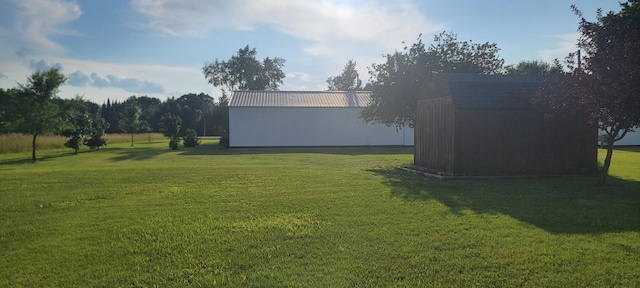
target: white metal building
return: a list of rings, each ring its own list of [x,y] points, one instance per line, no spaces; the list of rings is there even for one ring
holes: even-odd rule
[[[635,129],[635,131],[627,133],[624,138],[618,141],[614,142],[614,146],[625,146],[640,145],[640,129]],[[600,131],[599,131],[602,138],[600,139],[604,139],[605,136],[606,138],[606,134],[605,134]]]
[[[412,128],[398,129],[381,124],[369,124],[359,118],[359,114],[368,104],[370,100],[370,92],[340,91],[305,92],[289,91],[234,91],[231,95],[229,105],[229,147],[291,147],[334,146],[414,146],[414,133]]]

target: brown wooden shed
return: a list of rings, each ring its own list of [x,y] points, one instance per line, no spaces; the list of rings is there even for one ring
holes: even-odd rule
[[[548,117],[531,103],[531,99],[544,83],[542,76],[525,75],[435,74],[428,82],[423,98],[416,107],[415,130],[415,149],[414,162],[417,166],[441,172],[447,175],[537,175],[586,173],[595,171],[597,167],[597,131],[595,126],[587,124],[586,120],[575,117],[563,116]]]

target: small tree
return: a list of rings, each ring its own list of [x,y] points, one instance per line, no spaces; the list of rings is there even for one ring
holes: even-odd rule
[[[161,131],[164,135],[170,139],[169,146],[171,150],[177,150],[179,146],[180,134],[181,125],[182,121],[181,118],[170,113],[166,113],[161,117],[161,121],[159,124]]]
[[[74,149],[74,153],[77,154],[82,143],[83,136],[89,131],[91,125],[91,121],[85,100],[80,97],[77,97],[72,99],[59,101],[63,117],[63,124],[61,125],[60,134],[70,139],[63,145],[68,148]]]
[[[550,89],[543,90],[537,100],[559,113],[581,113],[591,115],[590,121],[606,134],[607,152],[601,173],[600,182],[605,184],[613,152],[613,144],[624,137],[627,133],[640,126],[640,63],[640,53],[638,47],[640,40],[640,1],[636,0],[622,3],[622,10],[618,13],[610,12],[605,16],[598,10],[597,21],[591,22],[586,20],[575,6],[571,7],[580,18],[579,29],[581,36],[577,45],[585,52],[577,64],[574,54],[570,54],[564,61],[570,71],[559,76],[559,83]]]
[[[109,124],[104,118],[100,117],[100,114],[95,114],[92,121],[87,134],[89,136],[83,140],[83,144],[87,146],[91,149],[95,149],[99,150],[101,146],[107,146],[107,139],[104,138],[105,130],[109,128]]]
[[[183,143],[185,147],[195,147],[199,145],[200,144],[200,140],[197,135],[196,131],[193,129],[189,128],[185,130],[185,134],[183,137]]]
[[[131,96],[123,105],[124,111],[120,114],[119,127],[122,131],[131,134],[131,146],[135,145],[134,144],[134,135],[140,133],[148,131],[149,126],[142,118],[142,112],[141,108],[137,102],[135,97]]]
[[[345,65],[343,71],[340,75],[328,77],[326,81],[328,85],[328,91],[352,91],[361,90],[362,81],[359,79],[359,75],[356,69],[356,62],[353,60],[349,60]]]
[[[46,71],[38,71],[27,77],[27,84],[19,84],[12,98],[11,105],[14,127],[17,132],[27,133],[32,135],[32,161],[36,163],[36,140],[38,135],[48,132],[52,132],[58,128],[60,124],[60,111],[57,105],[53,101],[56,97],[59,87],[65,83],[67,79],[56,67]]]

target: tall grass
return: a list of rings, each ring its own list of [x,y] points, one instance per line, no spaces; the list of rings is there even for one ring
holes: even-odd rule
[[[26,152],[31,151],[32,147],[32,135],[15,133],[9,134],[0,134],[0,154]],[[36,150],[47,150],[64,148],[64,144],[68,138],[55,135],[38,135],[36,143]],[[131,141],[131,134],[110,134],[105,137],[108,141],[107,144],[127,143]],[[164,139],[163,135],[159,133],[134,134],[134,142],[143,142]]]

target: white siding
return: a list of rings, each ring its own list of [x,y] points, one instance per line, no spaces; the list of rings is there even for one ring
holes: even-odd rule
[[[413,129],[398,130],[394,127],[388,127],[382,124],[371,124],[365,123],[358,117],[363,108],[348,108],[338,107],[334,108],[302,107],[230,107],[229,114],[229,131],[230,147],[286,147],[309,146],[369,146],[384,145],[413,146]]]

